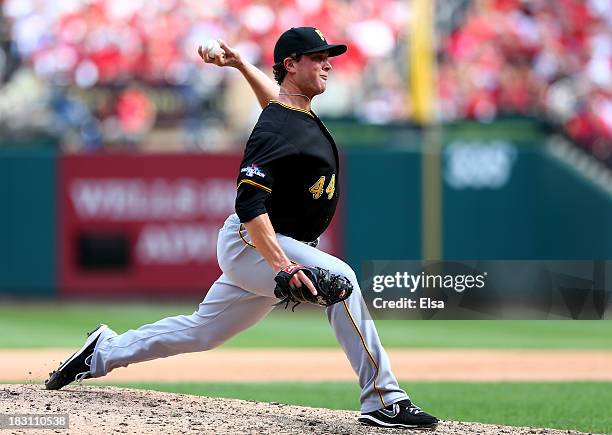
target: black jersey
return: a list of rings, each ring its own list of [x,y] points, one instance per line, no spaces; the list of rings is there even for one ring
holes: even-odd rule
[[[334,214],[339,196],[338,185],[339,167],[338,150],[331,135],[317,116],[311,111],[294,108],[273,100],[264,109],[247,143],[237,182],[238,189],[235,207],[241,222],[247,222],[259,215],[267,213],[276,232],[307,242],[316,240],[327,228]]]

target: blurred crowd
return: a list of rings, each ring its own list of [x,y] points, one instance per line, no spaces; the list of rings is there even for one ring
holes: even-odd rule
[[[249,60],[271,73],[273,46],[280,32],[292,26],[315,25],[331,40],[349,43],[349,53],[333,60],[335,72],[328,83],[328,90],[314,105],[320,116],[351,117],[363,122],[384,123],[409,119],[412,108],[406,87],[408,70],[406,51],[411,20],[410,2],[403,0],[206,0],[162,0],[150,3],[143,0],[0,0],[0,130],[17,134],[38,129],[61,137],[64,148],[89,150],[104,147],[147,147],[159,140],[162,148],[172,143],[183,148],[209,149],[240,145],[259,113],[255,99],[248,97],[249,90],[236,72],[205,65],[196,54],[197,47],[207,39],[220,37],[237,48]],[[443,121],[471,118],[487,122],[502,114],[522,114],[545,119],[562,127],[565,133],[605,161],[612,157],[612,4],[611,0],[437,0],[438,16],[461,5],[460,19],[443,23],[438,40],[439,118]]]
[[[163,0],[152,2],[141,0],[3,0],[2,7],[4,36],[10,40],[4,57],[16,57],[21,67],[6,77],[1,94],[14,94],[15,98],[0,108],[0,121],[6,127],[23,125],[28,120],[14,120],[15,103],[24,108],[23,114],[37,113],[40,125],[68,133],[66,143],[90,149],[113,143],[139,145],[152,129],[182,132],[177,141],[195,147],[222,147],[240,140],[250,128],[258,111],[255,100],[244,96],[248,91],[235,72],[204,64],[197,54],[197,46],[211,38],[222,38],[235,47],[249,60],[271,73],[273,46],[279,34],[290,27],[315,23],[330,41],[349,41],[351,52],[333,62],[339,73],[326,100],[318,106],[323,115],[352,115],[356,102],[367,106],[356,115],[368,118],[371,105],[381,123],[394,118],[405,118],[402,71],[396,71],[391,63],[378,61],[391,58],[398,48],[396,43],[407,26],[408,9],[403,1],[393,0],[330,1],[314,0],[267,0],[256,2],[240,0]],[[395,94],[399,95],[391,105],[386,101]],[[387,92],[390,86],[398,92]]]
[[[462,24],[444,40],[440,48],[439,90],[441,115],[443,120],[473,118],[488,122],[501,114],[523,114],[545,119],[560,126],[573,141],[585,147],[597,157],[612,165],[612,0],[479,0],[474,2]]]

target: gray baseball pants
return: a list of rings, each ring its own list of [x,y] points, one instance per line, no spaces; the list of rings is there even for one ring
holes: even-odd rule
[[[102,377],[117,367],[178,354],[212,349],[264,318],[278,301],[273,294],[275,274],[251,242],[246,230],[236,215],[231,214],[218,234],[217,255],[222,274],[212,286],[196,311],[191,315],[181,315],[167,318],[118,335],[109,328],[99,339],[92,358],[91,377]],[[389,359],[380,342],[374,323],[370,318],[361,295],[356,275],[348,265],[339,259],[304,243],[283,235],[277,234],[279,244],[290,259],[304,265],[324,267],[333,273],[346,276],[354,285],[354,292],[348,299],[326,309],[327,316],[337,338],[358,377],[361,388],[361,412],[370,412],[409,397],[400,387],[391,370]]]

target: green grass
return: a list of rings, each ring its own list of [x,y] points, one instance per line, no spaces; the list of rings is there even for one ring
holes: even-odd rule
[[[445,420],[471,421],[518,426],[544,427],[576,430],[612,434],[612,413],[609,408],[612,401],[612,382],[530,383],[434,383],[426,382],[414,383],[402,382],[414,401],[426,410]],[[119,384],[130,387],[188,394],[296,404],[334,409],[345,409],[358,410],[359,387],[354,383],[283,383],[251,383],[247,384],[229,383],[167,383],[145,384],[141,383]]]
[[[386,347],[450,348],[612,349],[612,322],[608,321],[414,321],[384,320],[376,323],[382,341]],[[100,322],[106,323],[119,332],[161,319],[167,316],[192,313],[197,305],[119,303],[10,303],[2,302],[0,306],[0,348],[73,347],[82,344],[85,332]],[[280,347],[298,348],[303,347],[334,347],[338,346],[323,311],[298,307],[296,313],[277,309],[266,319],[230,340],[225,346],[239,348]]]

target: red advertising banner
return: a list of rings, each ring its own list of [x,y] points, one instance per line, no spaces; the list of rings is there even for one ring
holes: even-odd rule
[[[119,154],[115,155],[64,155],[60,161],[60,217],[59,270],[61,294],[65,296],[107,296],[148,295],[171,296],[204,295],[210,285],[220,274],[216,259],[216,245],[218,232],[227,216],[233,212],[236,192],[236,176],[241,156],[234,154]],[[337,254],[339,245],[333,225],[322,238],[321,249]]]

